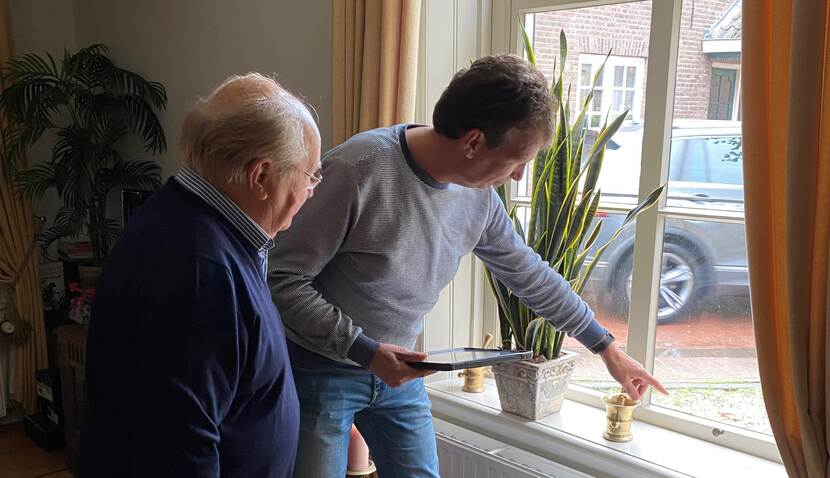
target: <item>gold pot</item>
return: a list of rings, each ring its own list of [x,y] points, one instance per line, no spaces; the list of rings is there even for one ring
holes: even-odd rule
[[[469,368],[458,374],[459,377],[464,378],[464,384],[462,387],[462,391],[470,393],[481,393],[485,391],[484,382],[484,377],[492,377],[492,373],[489,371],[490,367],[476,367],[474,368]]]
[[[637,400],[632,400],[627,394],[621,393],[622,394],[608,395],[604,396],[602,400],[606,408],[606,429],[602,436],[607,440],[615,442],[627,442],[632,439],[631,428],[634,411],[641,401]]]

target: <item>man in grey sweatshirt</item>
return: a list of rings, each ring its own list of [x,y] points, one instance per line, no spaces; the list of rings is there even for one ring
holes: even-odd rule
[[[429,402],[422,380],[424,373],[407,366],[407,361],[424,360],[425,354],[411,350],[423,328],[423,317],[436,304],[440,292],[455,275],[461,258],[472,251],[494,274],[538,314],[600,356],[611,374],[635,398],[651,386],[664,390],[658,382],[613,343],[613,337],[596,320],[592,311],[561,277],[520,240],[492,186],[522,177],[526,164],[551,140],[553,107],[545,77],[529,63],[513,55],[483,57],[455,76],[435,107],[432,126],[400,125],[361,132],[324,155],[321,184],[288,230],[278,237],[272,255],[269,278],[274,301],[282,312],[301,408],[300,443],[294,476],[304,478],[345,476],[350,426],[355,423],[363,432],[382,477],[438,477],[438,464]]]

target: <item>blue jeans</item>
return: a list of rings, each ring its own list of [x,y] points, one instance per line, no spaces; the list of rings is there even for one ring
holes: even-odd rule
[[[437,451],[431,413],[431,404],[421,379],[411,381],[397,388],[389,387],[372,373],[350,374],[327,370],[310,370],[294,366],[294,375],[301,411],[299,446],[294,472],[294,478],[342,478],[346,474],[349,434],[353,423],[357,426],[368,445],[381,478],[439,478]]]

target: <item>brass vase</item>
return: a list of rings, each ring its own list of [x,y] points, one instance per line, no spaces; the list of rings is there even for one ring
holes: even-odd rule
[[[622,394],[607,395],[601,398],[606,408],[606,429],[603,434],[604,439],[614,442],[627,442],[632,440],[631,428],[633,420],[634,409],[640,404],[640,400],[632,400],[627,394],[621,393]]]

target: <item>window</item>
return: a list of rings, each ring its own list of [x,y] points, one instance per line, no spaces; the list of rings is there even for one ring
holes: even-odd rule
[[[642,102],[643,85],[644,59],[640,58],[612,56],[606,60],[605,55],[581,54],[579,58],[578,97],[578,105],[583,104],[589,93],[595,74],[599,73],[588,120],[589,126],[596,128],[601,126],[609,111],[611,116],[616,116],[628,110],[627,120],[642,120],[641,106]],[[604,61],[606,62],[603,71],[598,71]]]
[[[565,66],[565,88],[572,84],[571,111],[578,111],[602,62],[611,50],[589,109],[588,128],[597,128],[608,118],[629,109],[628,120],[609,143],[600,183],[604,195],[598,216],[603,220],[599,244],[612,235],[631,206],[660,184],[669,184],[665,200],[620,235],[603,258],[583,296],[629,354],[644,363],[672,392],[671,396],[649,395],[642,419],[774,460],[775,450],[760,389],[748,292],[748,280],[743,211],[743,189],[739,83],[740,52],[730,52],[727,59],[714,59],[700,46],[705,32],[742,7],[740,1],[718,0],[693,6],[693,0],[607,2],[571,0],[514,0],[507,14],[522,18],[530,33],[539,66],[548,75],[558,58],[560,28],[568,35],[568,62]],[[569,338],[565,346],[581,355],[568,397],[596,406],[599,393],[619,389],[599,359]],[[511,198],[522,218],[527,212],[532,185],[528,176],[511,184]],[[510,49],[522,52],[515,20],[508,36]]]

